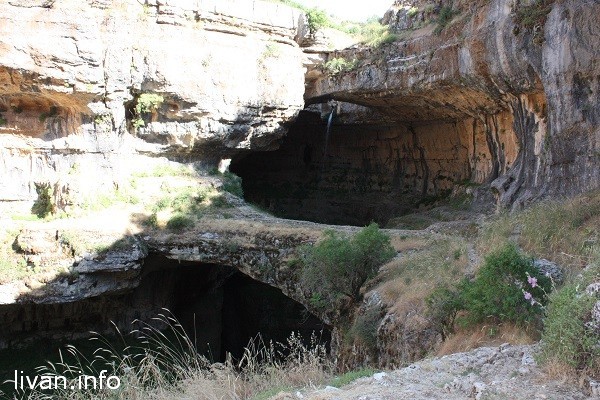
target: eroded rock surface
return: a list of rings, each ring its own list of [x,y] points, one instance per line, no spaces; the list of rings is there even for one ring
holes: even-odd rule
[[[359,60],[359,66],[351,71],[334,75],[309,71],[306,98],[309,103],[320,103],[330,99],[367,106],[362,110],[343,104],[339,116],[339,124],[377,129],[382,136],[394,131],[401,145],[373,144],[375,155],[371,160],[386,168],[388,176],[393,170],[382,161],[397,159],[400,171],[409,169],[407,176],[416,175],[423,185],[415,185],[418,190],[425,188],[428,194],[438,194],[446,185],[438,185],[441,143],[450,142],[466,155],[449,157],[464,161],[454,166],[441,165],[451,180],[467,179],[477,184],[490,183],[500,205],[517,207],[541,196],[570,195],[598,187],[600,181],[599,154],[599,108],[592,105],[597,99],[600,86],[597,56],[600,52],[595,15],[600,11],[597,1],[556,1],[545,22],[527,30],[515,20],[515,10],[530,3],[505,0],[444,2],[398,1],[385,19],[400,36],[399,40],[378,49],[351,49],[330,53],[327,59]],[[416,131],[418,139],[424,141],[431,135],[437,145],[423,144],[420,152],[410,135],[402,135],[407,131]],[[451,21],[444,29],[435,22],[444,9],[451,10]],[[397,156],[395,150],[416,148],[408,157]],[[385,128],[370,128],[375,123]]]
[[[499,347],[484,347],[465,353],[460,353],[421,361],[395,371],[377,373],[368,378],[362,378],[340,389],[330,387],[306,393],[284,394],[274,397],[278,400],[303,398],[316,400],[337,399],[341,400],[372,399],[390,400],[403,399],[484,399],[488,398],[533,399],[548,399],[552,398],[571,399],[585,399],[589,398],[585,391],[566,383],[551,379],[541,371],[534,360],[534,356],[537,346],[512,346],[507,344]],[[586,390],[589,394],[595,382],[587,382]]]
[[[69,181],[72,190],[90,191],[109,188],[128,170],[142,167],[149,162],[141,155],[177,157],[213,165],[241,150],[273,149],[286,131],[286,126],[303,106],[304,78],[301,50],[294,41],[300,13],[292,8],[263,1],[236,2],[229,1],[138,2],[137,1],[2,2],[0,24],[0,196],[4,202],[35,199],[35,182]],[[142,117],[135,115],[135,106],[144,94],[160,95],[163,100]],[[75,168],[86,171],[86,183],[69,179],[69,172]]]

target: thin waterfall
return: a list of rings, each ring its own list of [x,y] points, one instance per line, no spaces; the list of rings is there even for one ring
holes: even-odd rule
[[[324,172],[327,154],[328,146],[330,135],[332,125],[335,114],[336,107],[333,107],[330,113],[328,118],[326,131],[323,155],[322,172]]]
[[[320,183],[324,176],[327,158],[327,153],[331,130],[337,107],[336,108],[334,104],[327,120],[327,126],[325,134],[325,140],[323,150],[323,157],[320,171],[317,177],[317,199],[322,200],[321,196],[322,192],[320,188]]]

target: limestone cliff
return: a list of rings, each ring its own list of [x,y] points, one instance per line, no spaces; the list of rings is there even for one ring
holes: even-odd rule
[[[294,41],[300,13],[289,7],[261,1],[151,1],[143,3],[131,0],[99,1],[4,1],[0,3],[0,195],[1,201],[30,201],[36,198],[35,182],[60,182],[61,190],[90,192],[113,187],[128,170],[147,167],[150,162],[142,156],[166,156],[213,165],[241,150],[273,149],[277,140],[286,133],[286,126],[303,106],[304,80],[300,49]],[[136,108],[145,94],[156,95],[158,99],[142,116]],[[86,180],[77,182],[67,176],[74,169],[85,170]]]
[[[399,0],[384,19],[400,39],[379,49],[355,48],[329,53],[328,59],[358,60],[359,66],[352,71],[334,75],[320,73],[317,68],[311,73],[306,95],[307,103],[318,103],[331,99],[365,106],[362,112],[354,106],[341,108],[340,118],[341,130],[363,125],[372,131],[370,166],[379,173],[371,181],[381,180],[386,187],[395,186],[402,190],[403,181],[409,180],[407,191],[437,194],[462,180],[491,185],[501,206],[519,206],[544,196],[564,196],[596,188],[600,185],[600,138],[598,98],[600,87],[598,57],[600,50],[596,15],[600,12],[600,4],[595,0],[542,2],[502,0],[480,1],[411,1]],[[541,5],[549,11],[546,17]]]
[[[125,186],[132,172],[147,172],[164,157],[203,168],[216,166],[220,160],[232,158],[232,170],[244,178],[245,197],[287,217],[356,226],[375,220],[383,222],[451,192],[456,186],[481,187],[471,192],[484,203],[516,208],[545,196],[569,195],[600,187],[600,110],[598,106],[600,45],[596,17],[600,12],[599,0],[555,0],[544,23],[528,27],[517,21],[518,10],[533,3],[516,0],[447,1],[399,0],[385,18],[399,39],[378,48],[355,47],[329,52],[315,45],[307,58],[294,40],[306,30],[301,13],[285,6],[259,1],[209,0],[164,1],[102,0],[74,1],[0,0],[0,210],[21,202],[29,212],[40,184],[52,184],[54,195],[64,202]],[[9,246],[35,275],[0,285],[0,347],[11,346],[29,335],[62,335],[67,331],[82,332],[98,321],[86,319],[90,309],[107,320],[113,315],[123,327],[133,318],[149,317],[161,303],[167,306],[178,279],[164,271],[177,269],[180,264],[197,269],[210,265],[237,269],[311,307],[308,295],[298,285],[297,263],[290,262],[298,246],[316,241],[328,226],[271,218],[228,195],[220,199],[222,206],[195,217],[184,233],[141,225],[146,210],[131,206],[121,215],[112,210],[99,216],[105,226],[123,222],[123,230],[110,232],[108,249],[78,256],[65,234],[76,222],[75,238],[105,234],[86,220],[29,221],[10,235]],[[395,365],[421,357],[440,339],[417,307],[410,327],[372,292],[367,298],[379,307],[383,318],[376,337],[380,363]],[[153,185],[155,199],[186,186],[193,189],[218,183],[178,182],[178,177],[146,176],[137,193],[148,198]],[[339,58],[357,62],[351,71],[332,74],[317,61]],[[415,250],[404,244],[408,232],[390,231],[399,242],[399,255]],[[471,269],[477,258],[466,251],[458,254]],[[225,280],[218,269],[197,279]],[[3,214],[0,219],[7,231],[19,225]],[[336,322],[335,310],[319,317],[327,324]],[[198,200],[198,191],[184,200],[210,203],[214,198]],[[353,356],[355,365],[367,360],[359,350]],[[334,329],[334,343],[343,347],[341,332]],[[327,130],[326,115],[332,115],[332,128]],[[334,116],[328,101],[336,100]],[[350,232],[355,228],[337,227],[339,231]]]

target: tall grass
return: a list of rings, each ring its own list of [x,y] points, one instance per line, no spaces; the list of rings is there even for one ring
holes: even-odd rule
[[[276,388],[313,387],[329,381],[333,375],[333,364],[328,359],[325,346],[319,343],[314,334],[308,346],[298,334],[293,333],[285,343],[266,343],[259,337],[251,340],[240,359],[235,361],[230,355],[223,363],[212,363],[197,352],[195,344],[172,314],[166,310],[149,323],[134,322],[141,327],[127,336],[116,330],[121,341],[120,346],[96,333],[90,340],[98,342],[98,348],[91,356],[87,356],[73,346],[67,346],[65,352],[60,354],[60,361],[55,363],[50,362],[37,368],[36,373],[40,376],[63,376],[69,379],[65,389],[61,388],[52,391],[32,390],[21,391],[15,395],[15,399],[40,400],[52,399],[71,400],[96,399],[111,400],[163,399],[238,400],[260,397]],[[78,376],[85,375],[99,377],[102,370],[108,371],[108,376],[119,376],[121,383],[119,390],[102,389],[79,391],[70,389],[72,384],[77,385]],[[131,345],[130,335],[135,338]]]
[[[547,201],[539,203],[523,211],[511,214],[503,214],[485,224],[478,245],[483,254],[501,247],[508,241],[515,241],[526,251],[532,255],[550,259],[575,271],[595,260],[600,259],[600,191],[594,191],[566,201]]]

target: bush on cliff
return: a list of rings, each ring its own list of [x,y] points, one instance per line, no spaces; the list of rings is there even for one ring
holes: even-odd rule
[[[34,203],[31,210],[33,214],[37,215],[40,218],[44,218],[56,212],[56,206],[54,202],[53,196],[54,192],[53,188],[50,183],[35,183],[36,190],[38,197]]]
[[[597,282],[600,277],[600,267],[594,266],[584,273],[549,296],[549,302],[542,335],[540,359],[543,363],[556,369],[562,373],[567,371],[573,373],[583,371],[595,376],[600,375],[600,349],[597,345],[600,341],[600,334],[598,330],[598,322],[592,319],[595,304],[598,300],[593,293],[587,293],[586,289],[589,284]]]
[[[306,14],[308,22],[309,32],[314,35],[317,31],[324,27],[331,25],[329,18],[326,13],[322,10],[317,8],[312,8],[307,10],[306,9]]]
[[[360,289],[364,283],[375,275],[380,267],[395,256],[396,252],[390,243],[390,237],[379,229],[378,224],[372,223],[350,237],[343,235],[331,230],[325,231],[323,239],[317,245],[304,247],[300,250],[303,269],[301,280],[303,287],[317,295],[328,304],[335,302],[340,296],[346,296],[357,302],[361,298]]]
[[[473,325],[484,322],[511,322],[521,325],[540,322],[551,286],[551,279],[541,274],[535,267],[531,259],[520,253],[514,244],[508,244],[503,247],[489,254],[474,280],[470,281],[466,279],[459,284],[453,289],[442,288],[435,291],[427,298],[428,313],[433,322],[439,326],[440,332],[445,335],[452,331],[456,315],[460,311],[464,312],[459,321],[465,325]]]
[[[528,292],[532,299],[543,305],[548,301],[545,294],[551,290],[551,282],[549,278],[541,274],[533,265],[533,260],[520,253],[514,244],[509,244],[499,250],[489,254],[485,259],[484,265],[479,271],[475,280],[461,287],[461,294],[464,309],[468,312],[467,320],[471,323],[480,323],[492,318],[502,321],[514,322],[519,324],[533,322],[541,316],[541,309],[525,297]],[[529,283],[535,278],[534,287]]]

